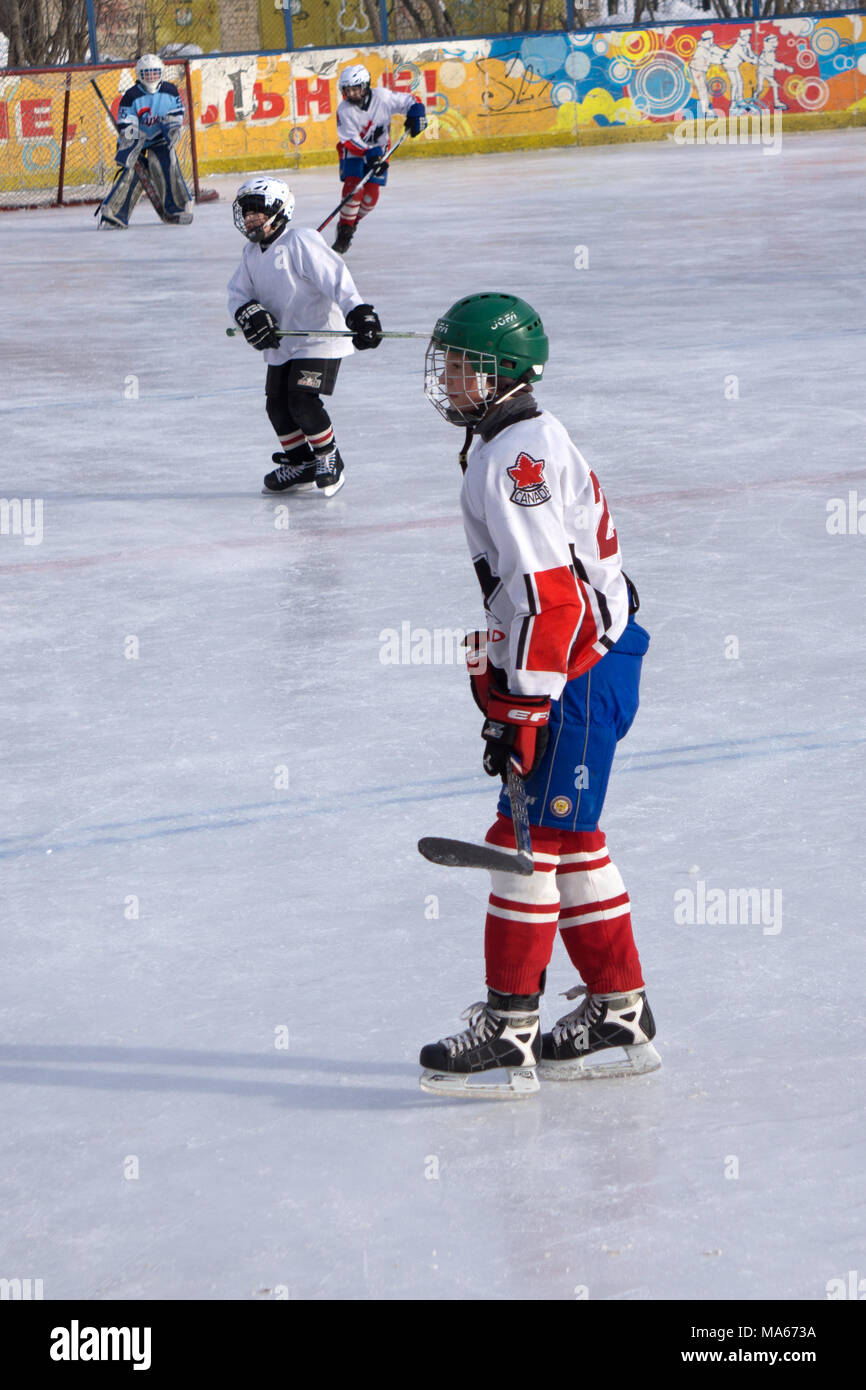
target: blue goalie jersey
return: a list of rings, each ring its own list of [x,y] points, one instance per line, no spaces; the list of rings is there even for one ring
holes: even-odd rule
[[[121,97],[117,120],[119,131],[122,135],[125,128],[131,128],[144,138],[147,145],[161,139],[172,140],[180,130],[184,119],[184,108],[177,88],[172,82],[160,82],[156,92],[150,93],[137,83]]]

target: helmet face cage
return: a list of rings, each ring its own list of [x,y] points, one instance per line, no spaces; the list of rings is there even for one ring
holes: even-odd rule
[[[428,346],[425,357],[425,396],[449,423],[471,425],[484,418],[496,398],[499,382],[497,360],[494,355],[451,346],[433,337]]]
[[[137,80],[145,89],[148,93],[153,94],[162,80],[164,69],[163,63],[157,55],[151,54],[145,54],[137,61],[135,71]]]
[[[257,183],[242,186],[233,203],[233,218],[235,226],[250,241],[257,243],[267,240],[284,229],[290,220],[294,209],[294,199],[287,187],[282,195],[279,187],[271,181],[262,180]],[[265,214],[266,221],[253,229],[246,228],[245,216],[252,211]]]
[[[358,64],[346,68],[341,74],[339,80],[339,88],[344,97],[352,103],[357,104],[362,102],[370,89],[370,75],[367,69],[362,65]],[[360,95],[350,96],[347,88],[360,88]]]

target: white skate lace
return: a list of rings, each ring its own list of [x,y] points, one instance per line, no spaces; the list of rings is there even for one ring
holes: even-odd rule
[[[461,1018],[468,1020],[470,1026],[464,1032],[447,1037],[441,1041],[452,1057],[460,1054],[472,1047],[484,1042],[492,1036],[496,1028],[485,1001],[477,1001],[461,1014]]]
[[[565,992],[563,998],[574,999],[580,996],[584,996],[576,1009],[558,1020],[553,1030],[553,1036],[558,1044],[563,1038],[567,1038],[587,1029],[597,1021],[602,1012],[602,1002],[595,996],[590,994],[586,985],[578,985]]]
[[[309,462],[301,464],[280,464],[274,471],[276,480],[281,484],[294,481],[306,472],[309,468]]]

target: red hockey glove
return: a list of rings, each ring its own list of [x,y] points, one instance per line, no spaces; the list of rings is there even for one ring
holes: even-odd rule
[[[488,775],[506,778],[509,759],[521,776],[526,777],[538,766],[546,748],[549,735],[548,724],[551,706],[550,698],[543,696],[515,695],[490,688],[487,699],[487,718],[481,733],[487,744],[482,762]]]
[[[466,634],[462,644],[466,649],[465,661],[470,681],[473,699],[480,710],[486,717],[491,675],[486,653],[487,632],[477,630]]]

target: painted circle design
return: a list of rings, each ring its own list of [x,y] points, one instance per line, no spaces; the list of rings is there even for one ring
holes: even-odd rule
[[[690,85],[681,61],[669,53],[659,53],[649,62],[636,70],[632,77],[632,91],[636,105],[655,116],[670,115],[681,107],[688,98],[690,91]]]
[[[520,47],[520,59],[525,67],[541,77],[551,77],[564,66],[568,53],[568,44],[564,37],[553,35],[525,38]]]
[[[817,59],[814,53],[808,48],[803,48],[799,50],[797,60],[801,69],[810,70],[815,67],[817,63]]]
[[[48,138],[26,143],[22,147],[21,157],[24,168],[31,172],[53,171],[58,168],[60,160],[60,146],[56,139],[50,137]],[[42,151],[48,152],[49,162],[36,158],[37,154]]]
[[[674,46],[674,51],[685,60],[689,60],[693,55],[697,47],[697,41],[692,34],[682,34],[675,39]]]
[[[610,45],[608,39],[603,36],[598,36],[593,39],[592,46],[595,53],[603,56],[608,50]]]
[[[562,81],[555,84],[551,90],[551,99],[554,106],[560,106],[569,102],[576,102],[578,99],[578,94],[575,86],[571,83]]]
[[[632,66],[620,57],[616,57],[610,61],[608,70],[610,78],[616,83],[621,84],[625,84],[630,80],[633,70]]]
[[[799,102],[800,92],[806,80],[793,74],[785,83],[784,88],[785,92],[791,95],[793,99]]]
[[[857,65],[858,71],[866,75],[866,52],[858,58]]]
[[[465,83],[467,68],[463,62],[451,60],[445,60],[439,67],[438,79],[442,86],[451,89],[457,88]]]
[[[624,55],[636,66],[647,62],[653,53],[661,47],[661,36],[658,32],[649,30],[629,31],[621,36],[621,47]]]
[[[592,40],[592,34],[588,32],[583,34],[573,34],[569,35],[571,45],[578,48],[586,46],[590,44]]]
[[[564,66],[566,74],[575,81],[579,81],[586,77],[590,71],[591,61],[587,54],[580,52],[572,52],[566,58]]]
[[[405,61],[400,64],[399,73],[401,79],[406,72],[411,75],[410,90],[415,92],[422,80],[420,67],[409,61]]]
[[[841,72],[847,71],[855,66],[854,59],[847,55],[841,54],[836,56],[833,62],[833,66],[836,71]]]
[[[292,127],[288,134],[288,140],[293,146],[298,146],[304,143],[307,137],[306,131],[301,127]]]
[[[839,46],[839,35],[835,30],[829,29],[822,29],[815,34],[812,43],[812,47],[815,52],[825,55],[835,52]]]
[[[829,96],[829,89],[827,83],[819,78],[808,78],[803,80],[798,96],[799,104],[804,108],[810,110],[817,110],[825,105]]]

